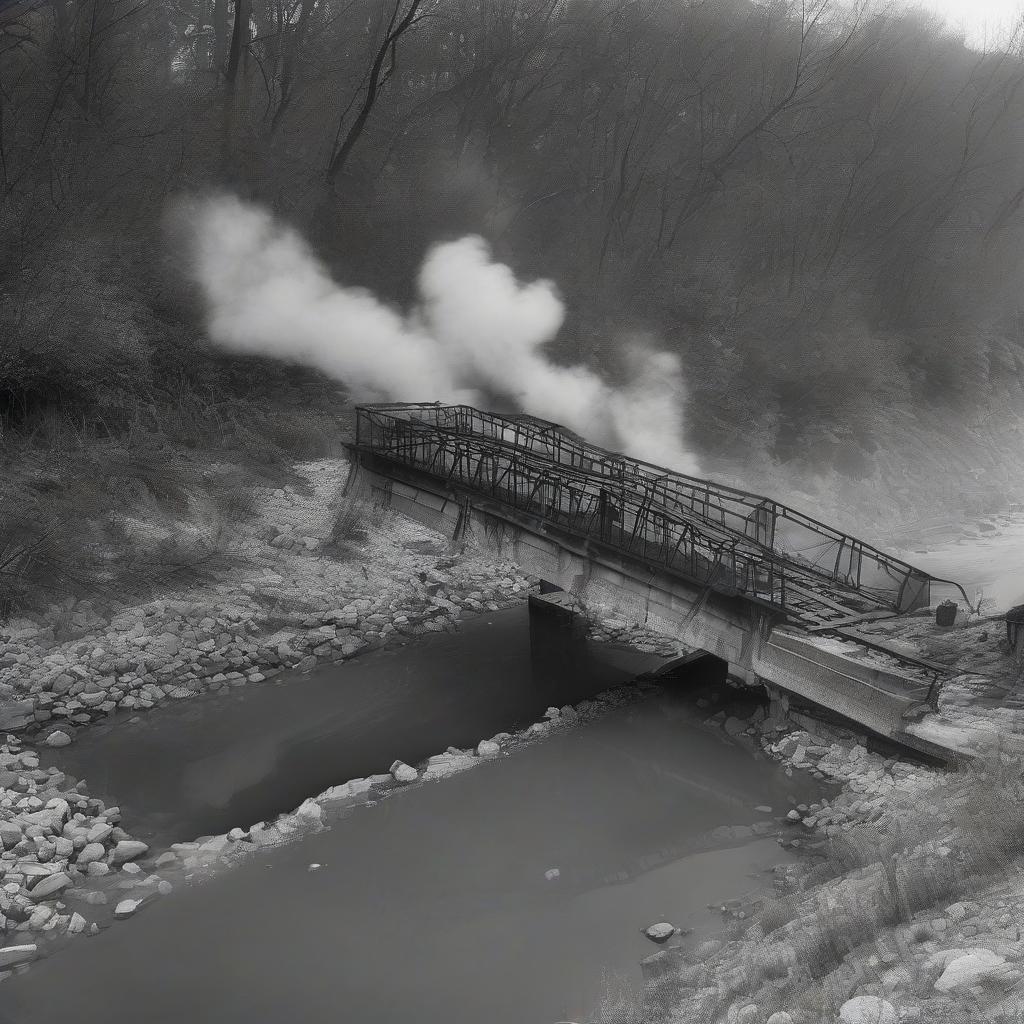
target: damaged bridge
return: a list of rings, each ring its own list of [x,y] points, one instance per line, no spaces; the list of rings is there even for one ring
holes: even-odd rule
[[[870,545],[768,498],[671,471],[604,450],[557,425],[531,417],[488,413],[463,405],[391,404],[359,406],[349,487],[461,541],[472,540],[594,607],[677,638],[688,647],[723,659],[732,675],[793,693],[889,737],[905,739],[906,724],[926,711],[937,681],[933,667],[893,651],[853,651],[842,628],[857,622],[904,614],[930,606],[935,584],[948,584]]]

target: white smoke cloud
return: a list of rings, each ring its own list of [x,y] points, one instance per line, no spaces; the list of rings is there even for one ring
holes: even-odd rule
[[[494,262],[484,240],[474,236],[434,246],[427,254],[418,278],[419,302],[407,315],[394,310],[366,290],[337,284],[300,235],[260,208],[231,197],[215,197],[183,204],[176,212],[187,228],[194,276],[206,299],[210,339],[231,351],[277,357],[315,368],[343,382],[357,400],[432,401],[482,403],[480,391],[504,396],[525,412],[558,422],[589,438],[681,472],[698,473],[696,460],[682,445],[685,394],[679,358],[638,346],[628,353],[629,384],[615,389],[585,366],[564,367],[551,362],[542,350],[561,328],[565,311],[553,285],[545,280],[522,285],[507,266]]]

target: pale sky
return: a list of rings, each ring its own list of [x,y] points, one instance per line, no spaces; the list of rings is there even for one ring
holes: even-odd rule
[[[1024,0],[917,0],[910,2],[903,0],[907,6],[919,6],[933,11],[942,16],[952,27],[963,30],[968,42],[972,45],[982,45],[987,41],[991,43],[1014,26],[1024,7]]]

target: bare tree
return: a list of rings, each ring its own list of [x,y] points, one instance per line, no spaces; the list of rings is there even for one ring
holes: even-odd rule
[[[394,0],[382,36],[365,80],[341,115],[327,169],[328,178],[335,182],[339,179],[352,152],[364,131],[381,91],[397,70],[398,45],[401,38],[426,16],[420,12],[425,0]],[[346,130],[345,126],[350,109],[358,95],[358,91],[362,92],[363,98],[355,117]]]

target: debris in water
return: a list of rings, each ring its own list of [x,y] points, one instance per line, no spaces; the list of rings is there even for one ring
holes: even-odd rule
[[[557,868],[552,868],[545,871],[545,879],[549,881],[554,880],[560,877],[560,870]]]

